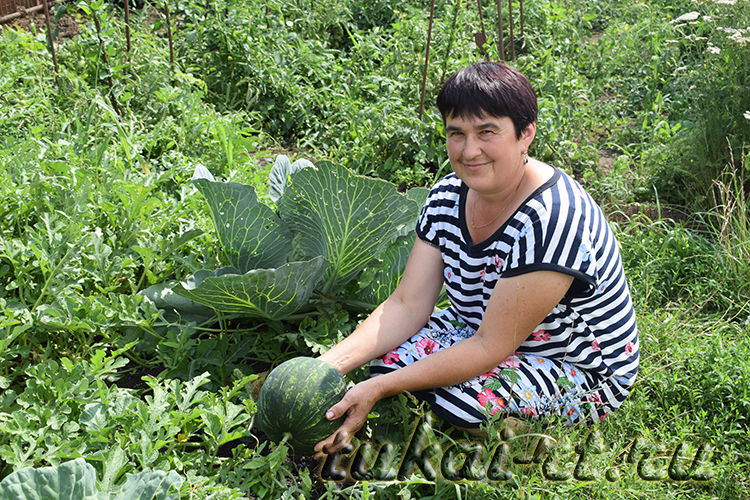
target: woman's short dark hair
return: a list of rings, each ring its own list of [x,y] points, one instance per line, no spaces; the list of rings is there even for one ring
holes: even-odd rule
[[[462,118],[477,117],[483,114],[500,117],[509,117],[513,122],[518,139],[528,125],[537,120],[537,97],[527,78],[517,70],[505,64],[496,62],[480,62],[463,68],[451,76],[444,84],[438,95],[436,102],[444,121],[450,116]]]

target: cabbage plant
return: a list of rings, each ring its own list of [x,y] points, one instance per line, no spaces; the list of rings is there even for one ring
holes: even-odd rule
[[[66,500],[70,499],[83,500],[180,500],[179,490],[184,480],[174,471],[169,472],[145,470],[136,474],[127,474],[124,484],[109,491],[100,491],[97,486],[96,470],[82,458],[79,458],[59,465],[39,468],[24,468],[12,473],[0,481],[0,499],[27,500]]]
[[[229,314],[272,320],[289,318],[299,311],[313,307],[316,300],[337,300],[364,309],[373,308],[394,289],[403,270],[414,236],[413,228],[427,193],[426,189],[418,188],[403,194],[390,182],[354,174],[343,167],[329,162],[298,161],[293,164],[284,156],[279,156],[270,174],[269,191],[274,207],[261,203],[253,187],[239,183],[218,181],[202,166],[197,167],[192,181],[207,201],[226,266],[215,270],[201,270],[182,282],[172,282],[151,287],[143,293],[161,307],[188,317],[211,310],[220,315]]]

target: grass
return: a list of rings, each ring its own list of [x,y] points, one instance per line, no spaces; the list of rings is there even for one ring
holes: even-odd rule
[[[622,409],[593,428],[529,427],[530,434],[507,442],[509,479],[485,481],[472,479],[491,470],[501,437],[481,449],[474,468],[461,467],[461,454],[444,467],[437,459],[472,438],[436,420],[428,429],[428,440],[441,445],[433,458],[434,480],[423,470],[392,480],[331,481],[317,477],[317,465],[269,442],[252,427],[254,377],[278,361],[319,348],[330,335],[345,335],[361,319],[335,306],[300,322],[251,323],[234,318],[215,325],[167,323],[137,292],[149,285],[222,265],[208,210],[188,181],[196,165],[203,164],[218,177],[253,184],[264,198],[268,171],[276,154],[332,160],[406,186],[428,183],[447,171],[438,114],[430,108],[421,122],[416,118],[427,15],[421,2],[408,2],[394,11],[389,2],[272,2],[221,2],[211,7],[185,2],[174,6],[176,69],[172,72],[159,14],[148,6],[134,14],[134,51],[125,62],[120,12],[97,2],[115,95],[124,114],[113,111],[94,26],[82,16],[79,35],[58,45],[59,79],[54,78],[42,31],[0,31],[0,457],[0,479],[23,466],[42,467],[83,455],[102,477],[117,479],[145,467],[176,471],[186,479],[181,498],[305,497],[342,498],[659,498],[747,498],[750,456],[746,438],[750,429],[750,259],[747,184],[749,109],[740,62],[748,49],[719,28],[747,26],[748,6],[676,0],[651,2],[537,2],[526,5],[525,35],[516,65],[531,76],[540,96],[540,124],[534,154],[574,174],[601,202],[612,217],[637,310],[643,359],[637,384]],[[479,22],[474,9],[461,9],[449,56],[447,52],[454,2],[437,2],[433,66],[428,77],[428,103],[438,87],[441,73],[477,59],[472,34]],[[379,404],[359,440],[406,447],[413,428],[430,414],[406,395]],[[524,465],[539,435],[548,436],[554,445]],[[701,11],[693,23],[671,21],[689,10]],[[443,471],[467,474],[468,478],[447,480]],[[497,25],[489,8],[486,26]]]

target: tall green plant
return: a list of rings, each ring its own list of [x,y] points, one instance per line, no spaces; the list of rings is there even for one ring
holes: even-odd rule
[[[352,298],[359,290],[359,306],[375,307],[370,301],[380,300],[395,287],[414,237],[410,231],[425,195],[423,190],[405,195],[399,193],[394,185],[385,181],[353,174],[344,168],[328,162],[290,164],[286,157],[280,156],[270,173],[272,198],[277,200],[276,210],[260,203],[252,187],[232,182],[217,182],[204,167],[197,168],[193,181],[208,202],[222,251],[229,266],[218,270],[202,270],[180,283],[172,282],[151,287],[143,293],[160,304],[189,315],[196,312],[197,304],[209,307],[219,315],[232,314],[269,320],[287,319],[302,309],[314,307],[314,301],[335,299],[353,304]],[[173,293],[188,299],[187,303],[170,299]],[[360,291],[370,285],[378,289],[371,293]],[[366,278],[364,286],[356,284],[363,273]]]

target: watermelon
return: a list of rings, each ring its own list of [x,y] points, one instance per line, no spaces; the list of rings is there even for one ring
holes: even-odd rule
[[[342,423],[342,418],[330,421],[324,416],[327,410],[342,399],[346,392],[346,381],[339,371],[323,361],[309,357],[297,357],[284,362],[269,373],[258,395],[256,422],[261,431],[272,441],[280,442],[287,432],[290,436],[287,442],[297,455],[310,455],[314,453],[313,446],[334,433]]]

